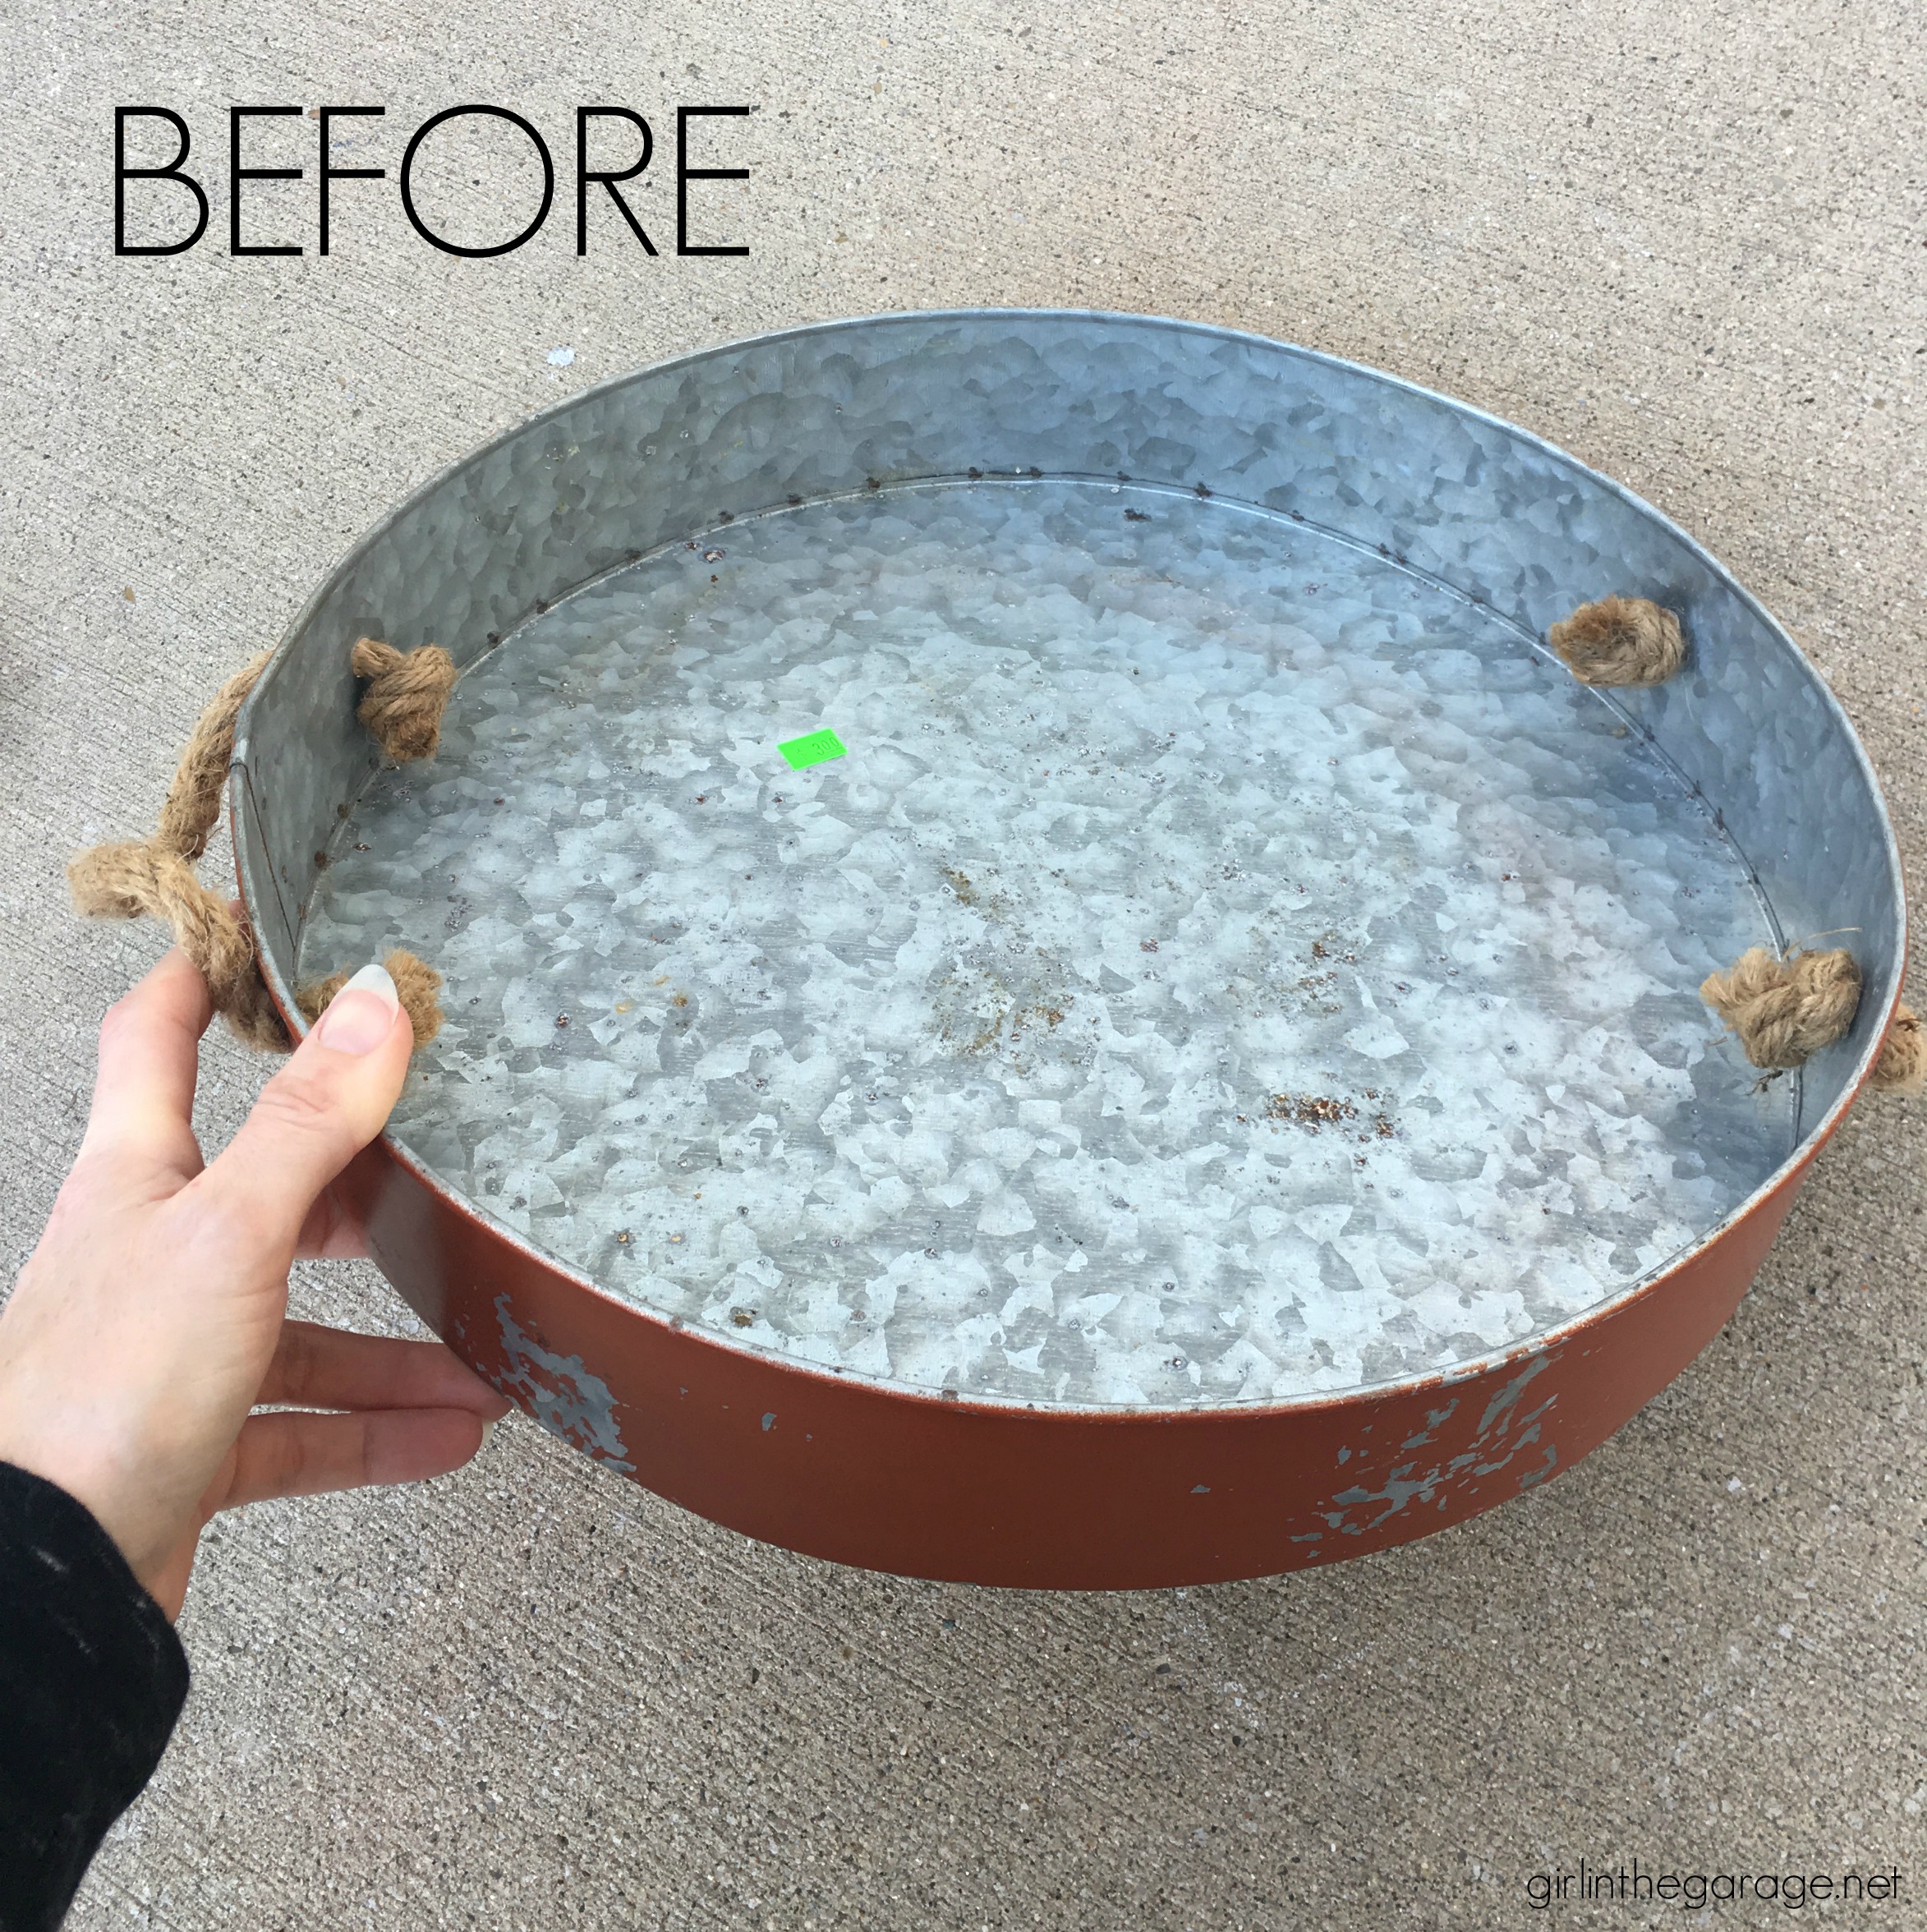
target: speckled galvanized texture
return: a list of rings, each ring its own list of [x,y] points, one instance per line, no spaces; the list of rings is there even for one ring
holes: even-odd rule
[[[1760,1090],[1696,998],[1699,978],[1770,932],[1734,849],[1645,739],[1507,623],[1377,555],[1248,508],[1118,485],[970,481],[788,510],[679,544],[538,617],[467,674],[435,765],[382,775],[339,833],[304,937],[308,970],[407,944],[448,975],[450,1022],[419,1064],[392,1130],[431,1170],[550,1252],[640,1304],[818,1364],[968,1395],[1109,1405],[1275,1399],[1455,1366],[1578,1313],[1664,1263],[1740,1203],[1792,1147],[1795,1083]],[[777,747],[826,723],[849,755],[799,774]]]
[[[1520,432],[1369,372],[1246,337],[1131,318],[986,313],[832,324],[694,357],[590,393],[459,466],[374,532],[310,605],[243,717],[237,830],[272,981],[286,991],[324,850],[375,773],[345,665],[354,635],[444,643],[470,666],[526,625],[458,698],[450,743],[501,766],[510,850],[460,831],[461,764],[389,800],[454,875],[396,895],[388,836],[348,841],[327,904],[341,950],[412,936],[452,971],[455,1024],[432,1066],[481,1086],[481,1102],[407,1101],[398,1130],[485,1211],[618,1290],[798,1359],[1017,1400],[1193,1404],[1352,1387],[1492,1353],[1631,1284],[1737,1207],[1835,1105],[1897,983],[1897,871],[1870,775],[1836,707],[1773,623],[1695,545],[1626,494]],[[1868,968],[1869,995],[1850,1038],[1762,1096],[1691,997],[1700,973],[1742,943],[1844,927]],[[1680,678],[1605,705],[1562,686],[1529,642],[1577,601],[1612,590],[1653,596],[1682,614],[1693,650]],[[1053,880],[953,786],[938,808],[907,748],[940,718],[971,721],[952,779],[1074,812],[1101,809],[1170,843],[1163,869],[1096,849]],[[1097,689],[1131,652],[1193,711],[1220,674],[1278,741],[1213,718],[1190,750],[1159,752],[1154,702],[1106,706]],[[844,849],[881,841],[824,904],[790,904],[778,886]],[[789,773],[774,745],[820,723],[864,739],[844,761]],[[1266,853],[1233,851],[1242,895],[1207,900],[1193,872],[1246,818]],[[1419,872],[1344,863],[1329,841],[1345,815]],[[897,928],[932,969],[889,979],[859,954]],[[558,686],[593,669],[639,698],[568,709]],[[1192,817],[1156,816],[1156,759],[1174,756]],[[501,721],[518,676],[549,715],[527,742]],[[1257,940],[1256,909],[1303,884],[1318,904]],[[543,953],[574,876],[590,932]],[[1269,1020],[1217,988],[1220,963],[1279,1003]],[[958,1116],[913,1120],[910,1090],[971,1098]],[[844,1014],[839,1038],[806,1030],[812,998]],[[968,1046],[1016,1079],[957,1074]],[[902,626],[853,594],[875,578]],[[511,1079],[533,1104],[498,1117]],[[686,719],[673,742],[646,707]]]

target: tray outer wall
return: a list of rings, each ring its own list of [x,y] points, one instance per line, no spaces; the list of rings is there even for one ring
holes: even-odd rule
[[[1805,1166],[1689,1260],[1546,1347],[1525,1350],[1478,1370],[1286,1406],[1157,1412],[1032,1410],[923,1397],[733,1350],[690,1328],[654,1319],[504,1244],[381,1141],[361,1155],[340,1185],[344,1199],[364,1217],[375,1259],[418,1313],[485,1377],[559,1435],[683,1507],[762,1540],[822,1557],[902,1575],[982,1584],[1083,1589],[1164,1587],[1275,1574],[1405,1543],[1475,1514],[1550,1478],[1596,1447],[1699,1354],[1737,1305],[1782,1221]]]
[[[1803,1138],[1778,1173],[1667,1270],[1555,1332],[1452,1373],[1328,1397],[1183,1411],[1041,1409],[915,1393],[787,1363],[614,1299],[476,1210],[384,1137],[338,1183],[389,1280],[465,1359],[553,1432],[671,1501],[769,1543],[903,1575],[1033,1588],[1143,1588],[1274,1574],[1402,1543],[1473,1515],[1570,1468],[1678,1374],[1718,1332],[1750,1283],[1811,1162],[1865,1079],[1899,995],[1905,926],[1897,855],[1873,775],[1839,708],[1773,620],[1691,540],[1635,498],[1527,434],[1391,379],[1304,351],[1196,325],[1076,313],[983,311],[820,325],[692,356],[600,387],[518,428],[423,488],[362,540],[299,616],[241,716],[230,795],[239,875],[269,987],[291,1022],[298,931],[334,816],[375,770],[346,659],[356,635],[446,644],[464,664],[567,591],[660,545],[785,501],[979,469],[1158,481],[1262,506],[1386,552],[1490,608],[1532,641],[1575,604],[1616,590],[1653,596],[1686,619],[1694,658],[1678,678],[1613,701],[1720,810],[1790,936],[1851,924],[1867,983],[1852,1033],[1804,1070]]]

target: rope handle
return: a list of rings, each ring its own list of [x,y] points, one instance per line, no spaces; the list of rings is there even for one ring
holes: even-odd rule
[[[149,916],[171,927],[177,943],[207,979],[214,1006],[237,1038],[259,1051],[287,1051],[292,1044],[260,973],[251,931],[226,901],[200,881],[194,869],[219,817],[238,712],[272,655],[263,651],[223,685],[194,726],[151,835],[141,840],[100,844],[75,856],[67,871],[74,904],[83,916],[128,919]],[[444,707],[459,674],[447,651],[432,644],[407,653],[374,639],[362,638],[352,648],[351,668],[368,683],[356,713],[388,757],[398,764],[434,756]],[[410,953],[397,950],[386,961],[419,1046],[433,1038],[442,1024],[439,973]],[[297,1001],[311,1023],[348,978],[344,972],[298,989]]]

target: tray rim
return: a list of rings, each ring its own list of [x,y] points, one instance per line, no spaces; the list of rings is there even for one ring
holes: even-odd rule
[[[1895,897],[1897,945],[1883,1012],[1835,1101],[1750,1193],[1661,1266],[1554,1326],[1452,1365],[1336,1388],[1243,1401],[1116,1404],[1043,1400],[935,1388],[815,1363],[736,1338],[622,1296],[498,1218],[430,1167],[384,1129],[381,1148],[428,1191],[539,1267],[643,1322],[788,1373],[948,1409],[1143,1423],[1280,1414],[1380,1398],[1389,1391],[1454,1387],[1561,1347],[1636,1298],[1654,1291],[1721,1242],[1783,1188],[1802,1179],[1865,1087],[1902,1000],[1909,943],[1905,867],[1878,771],[1832,686],[1765,605],[1688,531],[1633,490],[1538,434],[1476,406],[1370,365],[1256,332],[1174,316],[1086,308],[986,306],[881,311],[792,325],[697,349],[626,370],[522,416],[434,472],[382,513],[329,565],[282,633],[237,715],[228,776],[228,815],[238,890],[251,925],[261,899],[239,821],[253,806],[248,757],[250,725],[284,661],[338,579],[412,511],[506,444],[593,399],[640,380],[783,343],[886,324],[970,323],[991,320],[1120,324],[1169,330],[1302,358],[1410,395],[1511,436],[1612,495],[1667,533],[1740,600],[1787,650],[1844,735],[1874,805]],[[293,1040],[304,1039],[310,1026],[270,954],[256,945],[262,976]]]

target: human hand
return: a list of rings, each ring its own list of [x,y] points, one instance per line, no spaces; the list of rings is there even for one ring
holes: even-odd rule
[[[412,1032],[383,968],[357,973],[263,1092],[246,1124],[211,1165],[205,1165],[190,1123],[200,1037],[212,1014],[205,980],[177,949],[112,1009],[103,1023],[93,1106],[79,1156],[0,1320],[0,1457],[57,1484],[90,1508],[170,1617],[179,1615],[200,1530],[216,1511],[268,1497],[422,1479],[460,1467],[508,1405],[440,1344],[356,1336],[285,1318],[287,1269],[298,1256],[361,1254],[360,1230],[339,1212],[329,1188],[347,1162],[381,1130],[404,1081]],[[255,1405],[292,1403],[309,1411],[251,1414]]]

